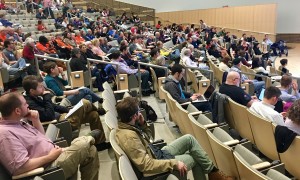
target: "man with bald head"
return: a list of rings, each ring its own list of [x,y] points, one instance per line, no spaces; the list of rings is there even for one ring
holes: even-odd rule
[[[256,96],[252,96],[252,97],[248,94],[244,92],[244,91],[240,86],[239,88],[240,82],[240,76],[238,72],[232,71],[228,73],[226,80],[226,82],[220,86],[219,92],[228,96],[233,100],[238,103],[245,106],[250,107],[251,107],[252,103],[257,100]]]

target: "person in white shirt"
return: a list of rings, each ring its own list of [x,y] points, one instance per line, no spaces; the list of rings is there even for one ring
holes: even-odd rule
[[[281,113],[278,113],[278,112],[274,110],[275,106],[275,105],[278,101],[279,98],[281,94],[281,92],[278,87],[271,86],[267,88],[264,93],[264,97],[262,101],[258,102],[253,102],[250,108],[251,111],[279,125],[284,126],[284,118],[286,114],[285,112]]]
[[[184,49],[182,51],[182,61],[185,66],[192,67],[198,67],[198,64],[196,62],[192,61],[191,57],[190,59],[191,54],[191,50],[188,48]]]
[[[223,59],[221,63],[219,65],[219,69],[223,71],[228,72],[230,71],[230,69],[228,65],[229,61],[231,61],[231,57],[228,55],[226,55]]]
[[[184,65],[188,67],[197,67],[201,69],[209,69],[208,66],[205,65],[205,63],[201,62],[201,60],[199,57],[198,62],[196,62],[191,59],[192,51],[194,49],[193,45],[189,45],[188,48],[183,48],[182,53],[181,51],[181,56],[183,64]]]

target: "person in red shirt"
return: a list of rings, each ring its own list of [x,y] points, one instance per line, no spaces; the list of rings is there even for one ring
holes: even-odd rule
[[[37,73],[36,66],[34,62],[34,58],[35,58],[34,54],[44,54],[39,51],[38,50],[35,46],[35,41],[31,37],[27,37],[25,41],[25,45],[22,54],[23,52],[23,58],[25,59],[26,63],[28,63],[31,65],[28,67],[28,71],[27,71],[29,75],[36,75]],[[39,61],[39,64],[43,62]],[[41,65],[40,67],[42,67]]]
[[[45,27],[42,21],[43,20],[38,20],[37,30],[40,31],[45,32],[46,33],[51,31],[49,30],[48,30],[46,26]]]
[[[77,32],[75,35],[75,40],[76,44],[78,44],[79,45],[84,43],[85,41],[85,40],[82,36],[81,38],[80,32]]]
[[[161,27],[161,21],[158,21],[158,24],[156,25],[156,29],[160,29]]]

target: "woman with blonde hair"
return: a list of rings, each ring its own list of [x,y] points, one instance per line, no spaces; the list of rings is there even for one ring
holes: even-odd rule
[[[103,52],[100,47],[100,43],[99,39],[96,38],[91,41],[92,45],[92,49],[93,53],[100,57],[103,56],[104,56],[107,54]]]

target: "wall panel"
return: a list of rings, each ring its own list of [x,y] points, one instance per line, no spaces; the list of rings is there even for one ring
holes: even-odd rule
[[[184,23],[192,23],[199,24],[199,20],[202,19],[208,25],[212,26],[223,27],[231,29],[236,29],[242,31],[261,32],[265,32],[271,34],[276,34],[276,20],[277,4],[267,4],[263,5],[245,6],[236,7],[232,7],[209,9],[204,9],[188,11],[182,11],[168,12],[168,20],[179,24]],[[163,19],[164,13],[156,13],[156,16]]]

